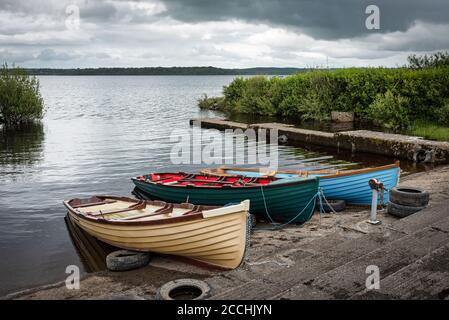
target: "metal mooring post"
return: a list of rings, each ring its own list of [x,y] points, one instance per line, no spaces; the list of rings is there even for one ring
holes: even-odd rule
[[[369,180],[369,186],[371,187],[372,191],[372,198],[371,209],[370,218],[367,222],[374,225],[377,225],[381,223],[381,221],[377,220],[377,212],[378,200],[377,202],[378,196],[378,191],[382,192],[383,187],[383,183],[374,178]]]

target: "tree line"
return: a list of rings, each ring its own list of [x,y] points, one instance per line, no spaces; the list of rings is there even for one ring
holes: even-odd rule
[[[236,69],[228,69],[206,66],[204,67],[150,67],[128,68],[113,67],[111,68],[83,68],[61,69],[47,68],[25,69],[30,75],[73,75],[84,76],[95,75],[107,76],[126,75],[186,75],[289,75],[306,70],[302,68],[277,68],[265,67]]]

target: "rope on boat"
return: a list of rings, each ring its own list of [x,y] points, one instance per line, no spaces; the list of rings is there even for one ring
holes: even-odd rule
[[[321,187],[320,190],[320,214],[323,213],[324,213],[324,209],[322,200],[323,198],[325,202],[330,209],[331,209],[332,213],[337,214],[337,213],[329,203],[324,195],[323,189]]]
[[[275,230],[280,229],[290,224],[303,214],[305,210],[309,207],[310,204],[318,198],[320,206],[320,220],[321,222],[321,217],[324,212],[323,202],[325,202],[331,209],[334,214],[338,213],[332,208],[332,207],[329,203],[324,195],[323,189],[319,188],[318,192],[312,197],[304,208],[294,217],[287,222],[283,223],[279,223],[274,221],[271,216],[268,209],[262,184],[261,187],[261,191],[264,204],[265,211],[267,215],[271,222],[269,223],[274,226],[270,228],[252,228],[255,230]]]

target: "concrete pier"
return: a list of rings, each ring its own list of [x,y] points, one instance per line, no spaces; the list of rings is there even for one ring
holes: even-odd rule
[[[414,137],[405,135],[385,133],[365,130],[348,131],[333,133],[297,128],[291,125],[279,123],[264,123],[248,124],[220,119],[194,119],[190,121],[191,125],[196,125],[200,124],[202,128],[211,128],[220,130],[231,129],[246,129],[251,128],[255,129],[278,130],[279,136],[284,135],[287,139],[291,141],[348,150],[352,152],[363,152],[376,154],[419,162],[444,163],[449,163],[449,142],[445,142],[426,140],[419,137]]]

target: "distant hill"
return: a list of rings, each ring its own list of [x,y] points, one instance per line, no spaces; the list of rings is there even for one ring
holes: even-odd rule
[[[152,67],[130,68],[92,68],[60,69],[44,68],[26,69],[29,74],[36,75],[289,75],[307,70],[303,68],[286,68],[264,67],[237,69],[230,69],[218,68],[207,66],[209,67]]]

